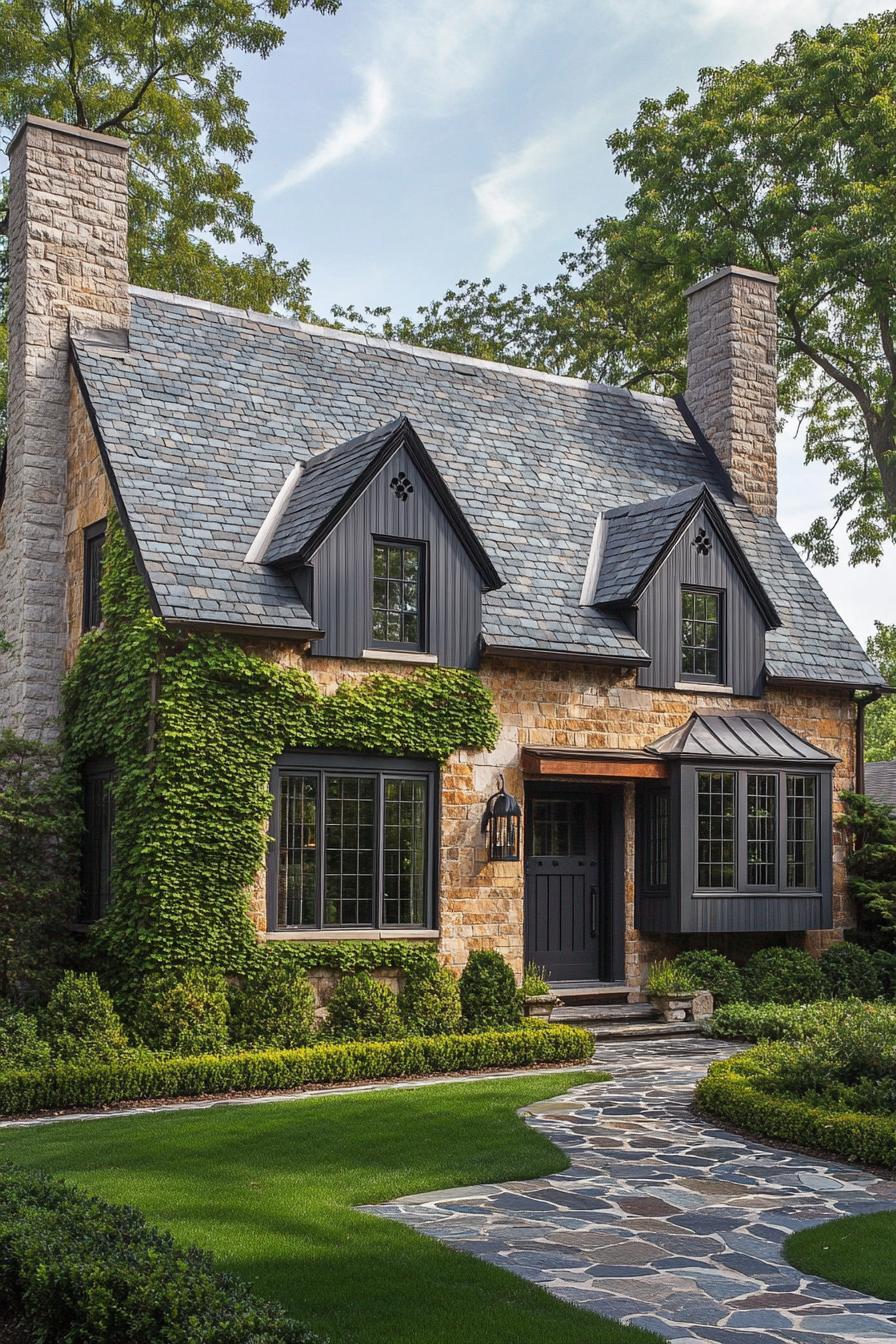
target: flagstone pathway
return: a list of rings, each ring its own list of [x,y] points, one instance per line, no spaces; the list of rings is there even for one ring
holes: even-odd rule
[[[896,1207],[896,1184],[852,1167],[769,1147],[698,1120],[689,1109],[694,1086],[713,1059],[733,1053],[727,1044],[694,1038],[602,1044],[597,1061],[614,1074],[614,1081],[577,1088],[556,1099],[525,1109],[528,1121],[570,1155],[571,1169],[547,1178],[423,1194],[369,1209],[512,1271],[564,1299],[622,1321],[650,1328],[671,1341],[705,1341],[714,1344],[869,1344],[896,1340],[896,1304],[849,1291],[795,1270],[781,1258],[781,1244],[790,1232],[839,1216]]]

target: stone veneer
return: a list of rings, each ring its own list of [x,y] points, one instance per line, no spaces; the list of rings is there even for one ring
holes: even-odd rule
[[[737,267],[727,267],[688,290],[687,405],[731,479],[733,487],[759,516],[775,517],[777,495],[776,456],[776,358],[777,336],[776,277]]]
[[[710,712],[769,712],[819,747],[840,758],[834,772],[835,816],[839,814],[838,793],[854,783],[854,708],[848,691],[772,687],[761,700],[638,688],[633,673],[575,663],[485,658],[479,673],[493,695],[502,731],[493,752],[458,752],[442,772],[439,949],[443,962],[460,970],[473,948],[494,948],[507,957],[519,975],[523,965],[523,863],[489,864],[479,828],[485,799],[494,791],[498,774],[504,773],[508,789],[522,800],[525,786],[520,760],[523,747],[574,747],[594,750],[641,748],[684,722],[695,708]],[[853,923],[846,891],[845,836],[837,824],[834,837],[833,929],[801,934],[645,936],[634,929],[634,783],[616,784],[625,795],[625,967],[627,984],[641,984],[648,962],[690,946],[713,946],[743,955],[746,950],[772,942],[793,941],[818,952]],[[414,669],[393,663],[345,661],[304,656],[295,645],[254,645],[281,664],[304,667],[327,692],[343,681],[360,679],[374,671],[410,672]],[[251,908],[258,927],[265,929],[264,878],[260,873]]]
[[[9,250],[10,285],[7,492],[0,514],[0,623],[14,649],[0,660],[0,723],[28,735],[47,738],[56,732],[66,636],[65,535],[63,523],[69,406],[68,359],[70,321],[88,326],[127,326],[129,314],[127,279],[127,142],[29,116],[10,145]]]

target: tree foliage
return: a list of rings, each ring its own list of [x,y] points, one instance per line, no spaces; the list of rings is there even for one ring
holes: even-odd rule
[[[307,308],[307,262],[285,263],[264,240],[240,174],[255,145],[246,101],[240,94],[236,54],[267,58],[284,40],[283,20],[297,7],[333,14],[342,0],[125,0],[0,0],[0,126],[10,134],[26,114],[37,114],[131,140],[129,195],[129,259],[132,282],[265,312],[276,306],[301,315]],[[238,260],[223,251],[236,245],[251,248]]]
[[[837,560],[834,527],[844,519],[852,562],[880,560],[884,542],[896,534],[896,11],[841,26],[796,32],[767,59],[701,71],[695,98],[678,89],[665,99],[644,99],[631,128],[614,132],[609,141],[617,169],[634,184],[623,218],[602,217],[578,233],[579,248],[563,256],[556,280],[512,295],[489,281],[461,283],[412,319],[394,320],[388,309],[336,311],[337,320],[365,322],[401,339],[665,393],[685,390],[686,316],[683,289],[721,265],[738,264],[779,275],[780,409],[803,418],[807,459],[828,465],[834,494],[829,517],[816,519],[798,540],[819,564]]]
[[[868,707],[866,712],[865,733],[865,758],[869,761],[876,761],[896,759],[896,695],[884,697]],[[868,644],[868,654],[877,665],[891,686],[896,687],[896,624],[885,624],[878,621],[875,625],[875,632]]]
[[[845,792],[842,796],[845,805],[844,820],[849,830],[852,842],[852,850],[847,859],[850,893],[859,905],[859,929],[861,940],[871,946],[896,951],[896,821],[888,808],[863,795]]]

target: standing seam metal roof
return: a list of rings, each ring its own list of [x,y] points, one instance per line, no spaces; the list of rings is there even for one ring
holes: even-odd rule
[[[597,514],[707,484],[783,621],[767,638],[767,669],[774,676],[847,684],[880,684],[881,679],[777,524],[726,500],[720,479],[674,401],[375,340],[134,289],[129,352],[123,356],[74,338],[77,365],[119,493],[161,613],[166,619],[210,622],[246,628],[308,630],[312,624],[289,579],[265,564],[247,564],[244,556],[295,462],[312,463],[316,455],[406,413],[506,583],[483,600],[483,636],[489,647],[626,661],[645,655],[621,619],[578,602]]]
[[[649,745],[647,750],[661,756],[669,757],[793,762],[831,764],[837,759],[816,747],[789,729],[771,714],[760,712],[743,714],[710,715],[694,712],[686,723]]]

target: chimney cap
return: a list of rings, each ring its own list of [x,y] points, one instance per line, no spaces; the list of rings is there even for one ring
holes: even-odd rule
[[[26,128],[30,126],[126,150],[129,148],[129,140],[121,137],[112,136],[67,123],[29,114],[19,125],[8,144],[6,152],[9,156]]]
[[[773,286],[777,286],[779,282],[778,277],[772,274],[732,265],[721,268],[688,288],[684,292],[685,297],[689,297],[700,290],[713,284],[729,275],[733,275],[767,283]]]

